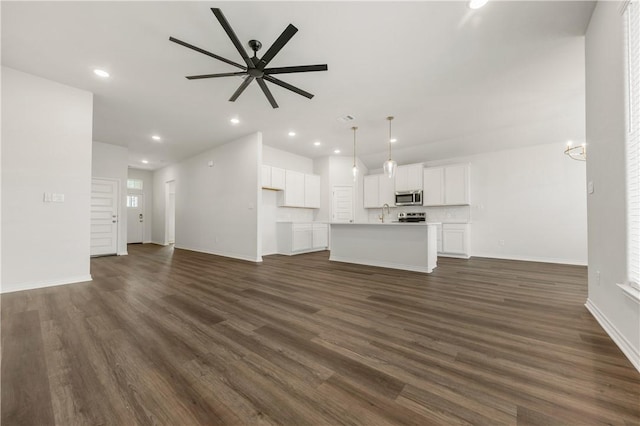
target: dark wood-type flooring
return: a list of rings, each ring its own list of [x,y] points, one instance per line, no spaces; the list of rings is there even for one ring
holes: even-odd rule
[[[268,256],[259,264],[152,245],[132,245],[127,256],[92,259],[93,282],[2,295],[1,425],[267,424],[312,425],[361,424],[487,424],[640,424],[640,376],[583,306],[586,299],[586,267],[482,259],[439,259],[439,266],[432,275],[329,262],[327,252],[293,256]]]

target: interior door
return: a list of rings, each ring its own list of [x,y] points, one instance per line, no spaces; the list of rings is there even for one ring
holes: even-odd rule
[[[144,201],[143,194],[135,193],[129,193],[127,196],[127,244],[136,243],[142,243],[144,235]]]
[[[353,210],[353,186],[334,186],[332,193],[332,221],[339,222],[353,222],[354,217]]]
[[[118,217],[118,182],[113,180],[101,179],[93,178],[92,183],[91,206],[91,234],[90,232],[91,245],[90,252],[91,256],[109,255],[117,253]]]

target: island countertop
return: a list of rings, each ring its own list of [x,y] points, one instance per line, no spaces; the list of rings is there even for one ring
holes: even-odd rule
[[[380,223],[372,223],[362,222],[358,223],[334,222],[330,224],[331,239],[330,260],[344,262],[391,268],[426,273],[431,273],[437,265],[437,245],[436,228],[439,223],[431,222],[405,223],[396,222]]]

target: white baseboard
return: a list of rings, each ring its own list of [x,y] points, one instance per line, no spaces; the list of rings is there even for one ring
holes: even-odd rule
[[[425,273],[430,273],[434,270],[426,267],[422,267],[413,265],[409,265],[383,261],[366,259],[356,259],[351,257],[347,258],[343,258],[338,256],[330,255],[329,261],[335,261],[347,263],[352,263],[366,265],[371,266],[405,270],[409,271]]]
[[[197,248],[181,246],[174,245],[175,248],[193,251],[225,257],[248,261],[253,262],[258,262],[256,263],[262,262],[262,256],[253,257],[245,254],[237,253],[222,251],[213,251],[206,249]]]
[[[61,279],[41,281],[33,281],[15,284],[7,284],[3,283],[0,289],[0,293],[8,293],[20,291],[36,289],[83,282],[93,281],[90,274],[80,276],[68,277]]]
[[[124,252],[119,252],[118,251],[117,256],[124,256],[128,255],[128,252],[126,251],[122,251]]]
[[[500,259],[511,260],[526,261],[547,263],[562,264],[582,266],[587,266],[587,262],[573,259],[549,258],[544,257],[526,256],[504,254],[486,253],[472,253],[471,256],[474,257],[478,257]]]
[[[618,330],[590,299],[587,299],[585,306],[605,331],[638,371],[640,372],[640,351],[639,351],[633,347],[623,334],[621,334]]]
[[[163,242],[152,241],[149,243],[162,246],[166,246],[169,244],[166,244]]]

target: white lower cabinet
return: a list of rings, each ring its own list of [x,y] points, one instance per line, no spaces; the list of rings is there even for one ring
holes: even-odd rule
[[[301,223],[295,222],[279,222],[277,225],[277,250],[279,254],[291,255],[314,251],[326,250],[328,247],[328,224],[308,222]]]
[[[470,228],[469,224],[457,224],[445,223],[438,232],[441,233],[438,248],[438,255],[447,257],[454,257],[469,258],[470,236]]]

